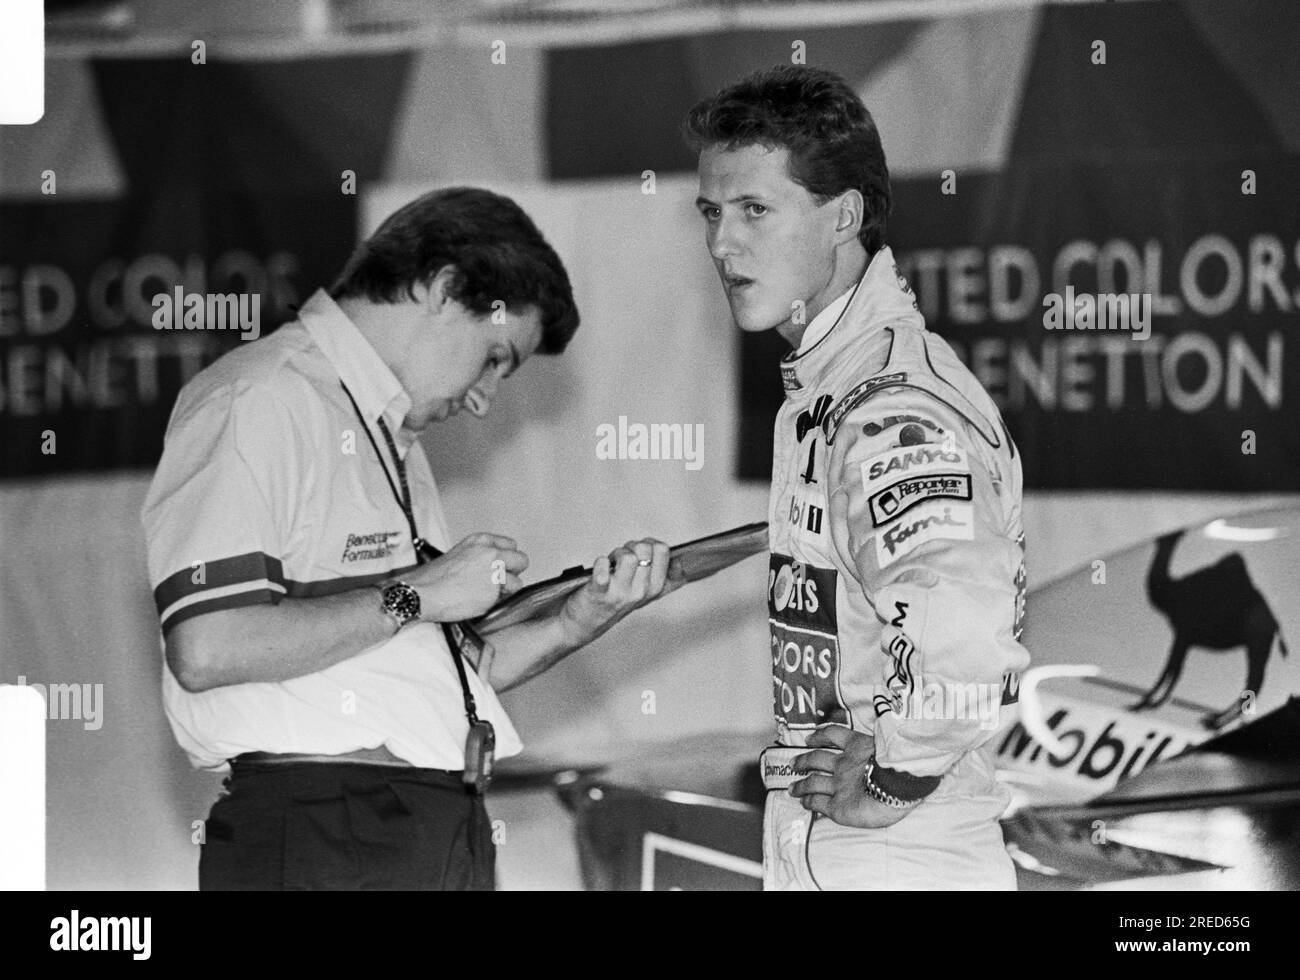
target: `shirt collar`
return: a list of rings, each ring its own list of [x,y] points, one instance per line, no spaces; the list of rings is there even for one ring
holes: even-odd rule
[[[832,329],[847,306],[859,283],[855,282],[816,316],[806,329],[801,340],[796,356],[802,355],[813,348]]]
[[[312,339],[324,354],[356,401],[368,425],[382,417],[403,459],[417,435],[402,424],[412,407],[411,399],[391,370],[356,326],[327,292],[319,288],[300,309],[299,318]]]
[[[901,320],[913,320],[919,324],[923,324],[910,286],[898,270],[891,250],[883,245],[871,259],[861,279],[817,316],[805,332],[798,350],[787,353],[780,363],[784,388],[788,395],[816,383],[843,350],[884,325]]]

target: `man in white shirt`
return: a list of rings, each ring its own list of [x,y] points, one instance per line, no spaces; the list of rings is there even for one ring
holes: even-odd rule
[[[629,543],[595,562],[594,577],[553,617],[500,630],[484,647],[451,625],[478,616],[519,587],[528,559],[507,536],[473,533],[452,546],[418,432],[463,410],[485,415],[499,384],[533,353],[560,354],[579,323],[564,265],[521,209],[506,197],[459,187],[427,194],[396,212],[356,251],[330,292],[316,291],[290,324],[223,357],[184,387],[172,414],[161,460],[143,508],[150,574],[165,641],[164,704],[176,737],[197,767],[232,770],[206,824],[199,878],[203,889],[414,888],[492,889],[494,853],[479,776],[497,758],[520,752],[521,742],[495,695],[537,675],[667,589],[667,546],[650,539]]]

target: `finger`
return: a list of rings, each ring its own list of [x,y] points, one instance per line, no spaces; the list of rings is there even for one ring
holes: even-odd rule
[[[609,557],[602,555],[595,559],[593,563],[592,576],[592,583],[602,590],[607,588],[611,579],[611,562]]]
[[[517,549],[517,542],[509,537],[486,532],[476,532],[465,537],[459,544],[486,545],[503,551]]]
[[[817,729],[806,741],[806,745],[810,747],[821,747],[843,749],[853,733],[852,730],[840,725],[826,725]]]
[[[624,589],[630,588],[638,566],[635,551],[627,548],[619,548],[613,554],[615,561],[613,572],[614,583]]]
[[[507,596],[512,595],[523,587],[523,582],[517,575],[511,574],[507,574],[499,586],[502,595]]]
[[[666,585],[669,566],[669,547],[662,542],[652,541],[652,561],[648,586],[648,595],[657,596],[662,593]]]
[[[637,560],[631,587],[633,600],[642,601],[647,597],[653,562],[653,546],[644,541],[633,542],[633,551]]]
[[[795,772],[815,772],[834,773],[837,761],[841,758],[841,753],[830,749],[816,749],[796,757],[792,764]]]
[[[492,561],[501,560],[506,570],[513,573],[520,573],[527,569],[530,563],[528,556],[523,552],[516,550],[502,549],[496,555]]]
[[[789,788],[790,796],[800,797],[818,793],[831,794],[834,790],[834,783],[831,776],[821,773],[813,773],[791,784]]]
[[[826,794],[813,794],[801,798],[800,802],[804,809],[823,816],[830,816],[829,810],[830,804],[830,796]]]

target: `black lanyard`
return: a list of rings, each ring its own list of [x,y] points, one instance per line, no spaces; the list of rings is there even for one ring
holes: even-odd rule
[[[418,565],[440,557],[444,553],[419,536],[414,516],[406,471],[384,419],[379,416],[377,424],[385,440],[400,482],[400,494],[361,411],[346,384],[341,381],[341,385],[373,447],[394,497],[407,520]],[[471,728],[478,723],[475,700],[470,688],[462,659],[467,649],[477,648],[481,655],[484,643],[469,623],[440,623],[457,670],[462,690],[466,714]]]

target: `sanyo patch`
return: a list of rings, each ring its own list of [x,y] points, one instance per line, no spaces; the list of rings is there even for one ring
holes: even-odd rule
[[[920,444],[915,446],[897,447],[863,461],[860,466],[864,488],[868,494],[872,494],[899,480],[921,474],[940,472],[955,474],[970,474],[970,468],[966,450],[954,447],[946,447],[941,444]]]

